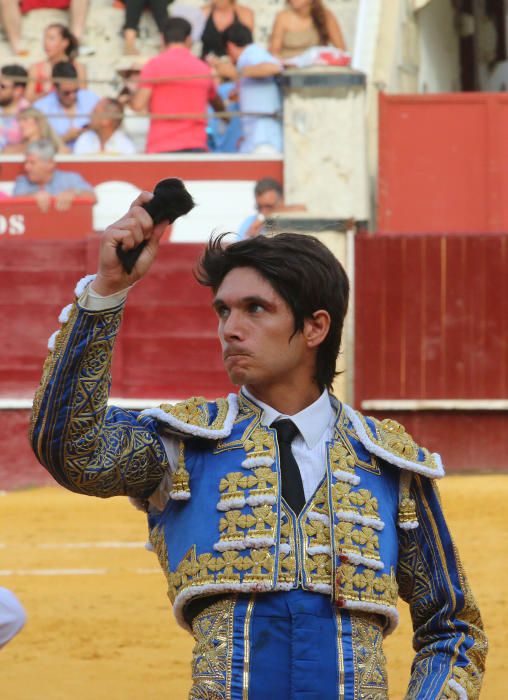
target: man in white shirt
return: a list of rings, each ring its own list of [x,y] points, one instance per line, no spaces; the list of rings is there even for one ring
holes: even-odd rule
[[[314,237],[288,233],[272,237],[260,236],[228,245],[222,236],[210,241],[196,271],[198,282],[212,289],[225,370],[240,392],[211,401],[198,397],[138,413],[107,405],[112,351],[129,288],[147,274],[155,258],[167,220],[155,225],[143,205],[151,194],[143,192],[125,215],[102,235],[98,272],[77,284],[76,301],[61,313],[62,328],[49,340],[50,359],[35,399],[31,440],[36,456],[61,484],[80,493],[104,497],[124,494],[136,499],[147,513],[151,542],[166,575],[176,620],[195,635],[192,698],[217,697],[243,700],[389,697],[382,637],[398,625],[397,595],[409,602],[415,628],[415,656],[408,695],[417,700],[459,697],[478,698],[487,646],[481,619],[445,522],[434,481],[444,473],[439,456],[419,447],[397,422],[372,420],[338,401],[331,393],[349,291],[347,276],[330,251]],[[117,249],[134,249],[145,242],[130,273],[121,265]]]
[[[101,154],[114,155],[130,155],[137,153],[134,144],[121,128],[123,119],[124,108],[119,100],[112,98],[103,98],[97,104],[91,114],[89,129],[83,132],[78,138],[74,145],[73,151],[75,155],[97,155]]]
[[[282,64],[264,48],[254,43],[250,29],[239,23],[235,23],[224,32],[224,39],[231,63],[215,59],[212,63],[219,76],[232,80],[238,80],[240,112],[253,113],[241,117],[242,129],[242,139],[238,150],[243,153],[275,154],[282,152],[282,98],[276,78],[282,71]]]

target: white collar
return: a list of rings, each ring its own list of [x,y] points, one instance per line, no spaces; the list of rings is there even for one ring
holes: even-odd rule
[[[326,388],[318,399],[301,411],[293,415],[289,416],[281,413],[272,407],[264,403],[251,394],[244,386],[241,390],[244,395],[262,409],[261,423],[265,426],[269,426],[276,420],[280,418],[290,418],[297,427],[308,447],[311,449],[316,446],[322,437],[325,431],[335,421],[335,412],[330,400],[330,396]]]

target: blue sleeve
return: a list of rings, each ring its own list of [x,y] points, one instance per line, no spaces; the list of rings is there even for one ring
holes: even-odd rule
[[[424,477],[414,477],[411,495],[415,502],[419,526],[413,529],[402,530],[399,539],[399,562],[397,574],[400,595],[409,605],[414,629],[413,646],[416,653],[412,666],[407,698],[414,700],[465,698],[472,700],[479,698],[487,650],[487,641],[479,611],[445,520],[435,482]]]
[[[237,63],[237,67],[240,69],[249,66],[253,66],[262,63],[271,63],[280,64],[280,61],[264,48],[256,44],[252,44],[246,48],[240,56]]]
[[[78,493],[103,497],[126,495],[139,498],[147,498],[159,484],[168,466],[168,460],[154,420],[134,412],[107,406],[111,377],[111,362],[114,343],[121,321],[123,308],[119,307],[103,312],[91,312],[74,303],[61,329],[50,344],[52,348],[45,364],[41,384],[35,395],[30,432],[32,447],[39,461],[62,486]]]

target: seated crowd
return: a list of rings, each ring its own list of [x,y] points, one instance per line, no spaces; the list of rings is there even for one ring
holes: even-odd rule
[[[0,153],[27,153],[31,144],[42,139],[50,141],[56,153],[73,153],[80,156],[105,154],[126,156],[136,153],[168,153],[229,152],[276,154],[282,151],[281,97],[278,78],[287,62],[316,46],[330,46],[345,52],[341,29],[334,15],[318,0],[288,0],[287,7],[276,15],[268,49],[253,40],[254,18],[252,10],[231,0],[215,0],[203,10],[199,27],[200,59],[193,50],[197,24],[182,16],[182,5],[175,6],[175,15],[168,18],[167,0],[125,0],[124,53],[137,54],[137,32],[140,15],[145,5],[149,3],[161,37],[161,52],[144,63],[134,59],[122,76],[124,85],[120,93],[101,98],[87,81],[86,68],[77,58],[80,54],[78,36],[83,34],[88,0],[21,0],[17,13],[40,7],[69,7],[72,31],[60,23],[49,24],[44,31],[43,44],[46,59],[26,69],[13,60],[0,68]],[[0,0],[4,26],[13,52],[19,53],[20,28],[9,13],[18,0]]]

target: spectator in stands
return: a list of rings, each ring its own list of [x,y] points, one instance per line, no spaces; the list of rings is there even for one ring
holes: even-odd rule
[[[230,27],[224,34],[228,52],[231,62],[226,62],[216,59],[211,62],[220,77],[239,81],[239,98],[240,112],[254,112],[266,114],[270,116],[242,116],[242,138],[239,150],[244,153],[277,153],[282,151],[282,128],[279,113],[282,107],[280,91],[275,79],[282,71],[282,64],[266,50],[253,42],[252,33],[248,28],[238,24]]]
[[[148,6],[152,13],[153,17],[161,36],[161,47],[164,47],[164,27],[168,19],[168,12],[167,7],[173,0],[123,0],[126,9],[124,29],[123,28],[124,44],[124,54],[129,55],[135,55],[139,53],[136,44],[139,28],[139,24],[142,12]]]
[[[204,60],[210,55],[216,57],[220,57],[226,55],[227,51],[224,39],[224,32],[232,26],[242,25],[246,26],[252,33],[254,29],[254,15],[252,10],[248,7],[241,5],[237,5],[235,0],[212,0],[212,2],[203,9],[206,18],[206,22],[201,37],[202,47],[201,56]]]
[[[149,108],[150,113],[157,115],[172,113],[176,118],[180,113],[182,118],[170,119],[151,119],[146,149],[148,153],[167,152],[203,152],[207,150],[206,118],[207,107],[210,103],[215,110],[223,111],[223,104],[217,93],[210,67],[191,53],[191,24],[183,18],[176,17],[168,20],[164,30],[166,49],[160,54],[149,61],[142,69],[140,87],[133,96],[131,103],[132,108],[139,112]]]
[[[0,13],[5,31],[13,53],[19,55],[24,55],[29,52],[22,45],[22,15],[32,10],[45,8],[70,9],[70,30],[79,43],[84,33],[89,0],[20,0],[0,0]],[[86,55],[95,52],[89,47],[82,45],[79,53]]]
[[[5,152],[6,147],[17,144],[22,140],[22,136],[20,132],[17,116],[20,111],[30,105],[24,96],[26,86],[27,72],[22,66],[15,64],[11,64],[2,67],[0,71],[0,151]]]
[[[51,78],[52,69],[57,63],[69,61],[75,67],[80,83],[80,87],[86,87],[86,67],[75,59],[78,49],[78,41],[65,25],[58,23],[54,23],[47,26],[44,32],[43,46],[47,57],[46,60],[33,64],[29,70],[29,81],[26,96],[29,100],[33,101],[51,92],[53,85]]]
[[[285,204],[283,196],[283,188],[279,181],[269,177],[267,177],[258,181],[255,186],[254,191],[257,212],[246,218],[240,226],[238,230],[238,238],[243,239],[257,236],[265,233],[265,225],[266,219],[271,218],[277,213],[301,211],[305,211],[305,206],[301,205],[289,205]]]
[[[115,98],[103,98],[97,104],[92,112],[89,129],[79,136],[74,146],[73,152],[77,155],[96,155],[100,154],[121,155],[130,155],[137,153],[134,144],[121,128],[123,119],[123,105]]]
[[[321,0],[288,0],[287,7],[278,13],[275,19],[269,45],[269,49],[272,54],[283,59],[291,58],[302,53],[311,47],[331,45],[345,51],[345,44],[340,26],[332,12],[324,6]]]
[[[117,97],[124,109],[124,114],[123,127],[126,133],[133,142],[137,153],[144,153],[146,149],[147,134],[149,130],[150,120],[147,109],[144,114],[134,112],[130,104],[132,97],[139,87],[139,80],[141,73],[141,69],[146,61],[143,57],[137,56],[124,57],[117,66],[116,70],[122,81],[122,87]]]
[[[26,153],[29,144],[42,139],[51,141],[57,153],[62,154],[69,153],[70,149],[66,146],[61,138],[53,130],[44,114],[32,107],[29,107],[19,112],[17,119],[22,140],[19,143],[6,146],[3,153]]]
[[[34,107],[41,111],[48,116],[51,126],[69,147],[73,146],[77,138],[87,127],[90,121],[90,114],[100,98],[93,92],[87,89],[79,88],[76,68],[69,61],[57,63],[52,70],[52,77],[54,90],[34,103]]]
[[[48,140],[41,140],[28,145],[24,166],[25,175],[21,175],[16,178],[13,196],[33,196],[42,212],[47,212],[53,200],[56,209],[60,211],[68,210],[76,197],[85,198],[95,203],[96,199],[92,186],[77,172],[58,170],[54,161],[55,151],[53,144]]]

